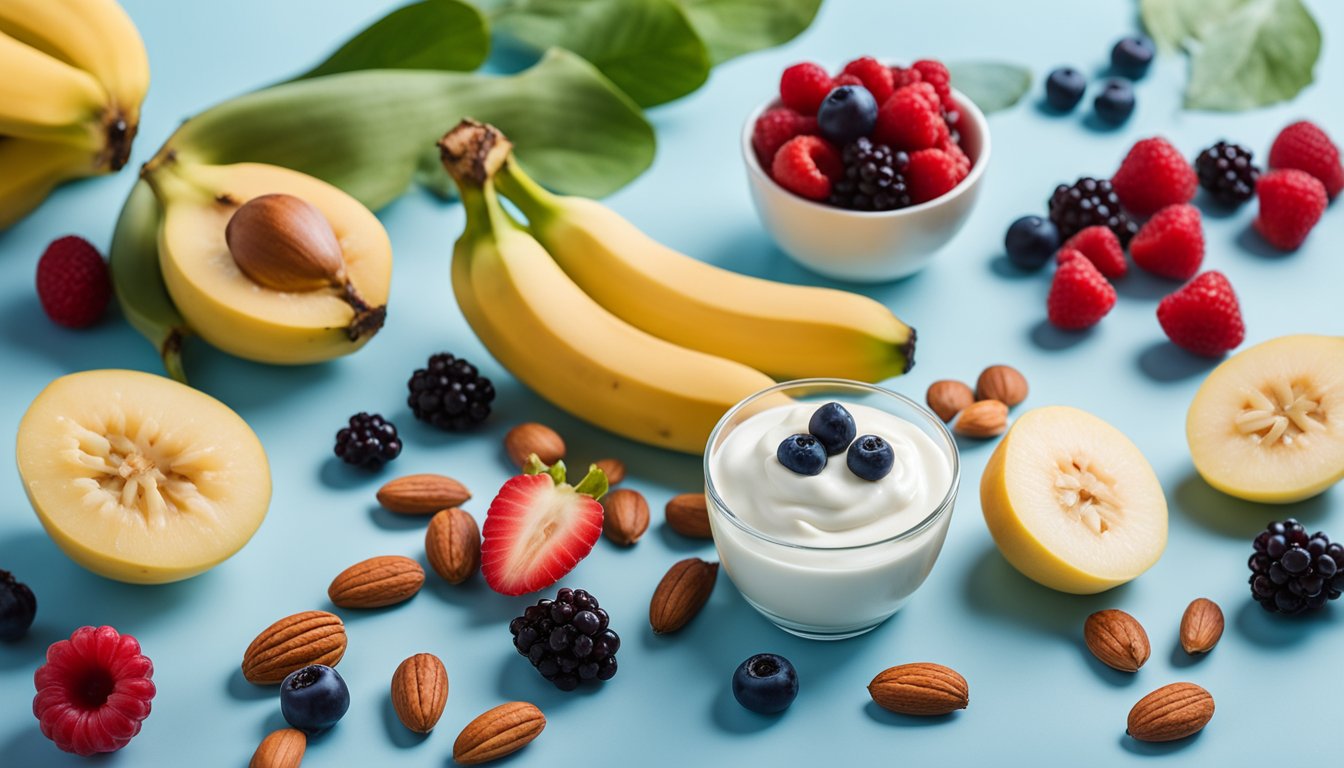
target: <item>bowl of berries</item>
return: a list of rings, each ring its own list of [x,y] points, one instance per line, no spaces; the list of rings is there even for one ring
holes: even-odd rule
[[[959,230],[973,207],[990,153],[990,137],[984,114],[964,95],[951,88],[947,67],[934,60],[918,60],[908,67],[888,66],[868,56],[852,61],[835,77],[815,63],[796,64],[783,72],[778,96],[757,109],[747,120],[742,134],[742,150],[753,201],[764,225],[781,249],[801,265],[829,277],[860,282],[887,281],[907,276],[923,268]]]

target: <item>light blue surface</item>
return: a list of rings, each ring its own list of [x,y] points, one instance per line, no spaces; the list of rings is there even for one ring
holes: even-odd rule
[[[550,423],[566,436],[574,460],[619,456],[655,511],[653,528],[633,550],[602,542],[565,582],[597,593],[624,639],[617,678],[599,690],[566,695],[551,689],[510,647],[506,624],[529,600],[496,597],[478,580],[453,588],[434,578],[411,603],[387,611],[346,612],[350,649],[340,667],[354,698],[344,722],[311,746],[305,766],[444,766],[458,730],[474,715],[506,699],[531,699],[549,716],[549,726],[513,765],[838,765],[870,760],[889,765],[1137,765],[1144,762],[1240,766],[1296,733],[1296,758],[1322,757],[1344,714],[1344,704],[1319,686],[1337,684],[1344,604],[1306,620],[1275,620],[1249,601],[1245,583],[1249,536],[1269,519],[1291,515],[1344,538],[1344,489],[1286,509],[1242,503],[1215,493],[1193,474],[1183,435],[1184,410],[1209,364],[1167,345],[1154,318],[1155,303],[1173,286],[1140,273],[1124,279],[1115,311],[1090,333],[1065,337],[1042,324],[1048,276],[1008,273],[999,255],[1003,228],[1021,213],[1038,212],[1056,183],[1085,174],[1108,175],[1135,139],[1162,132],[1188,155],[1222,137],[1249,144],[1262,159],[1277,128],[1309,115],[1344,140],[1344,51],[1332,42],[1344,29],[1344,4],[1312,2],[1328,38],[1315,85],[1290,104],[1232,117],[1179,111],[1184,59],[1164,56],[1138,88],[1138,111],[1118,132],[1094,132],[1081,116],[1046,117],[1030,103],[991,117],[995,153],[978,210],[932,268],[902,283],[866,289],[920,329],[918,366],[893,388],[917,398],[938,377],[972,379],[987,363],[1013,363],[1031,379],[1029,407],[1062,402],[1091,410],[1128,433],[1151,460],[1172,504],[1166,557],[1137,582],[1096,597],[1074,597],[1047,591],[1016,574],[996,552],[980,518],[976,490],[991,443],[963,445],[963,490],[943,555],[928,582],[901,614],[868,636],[829,645],[795,639],[767,624],[721,579],[705,612],[675,637],[653,637],[645,620],[649,594],[668,565],[686,555],[713,556],[710,544],[685,541],[662,526],[661,508],[671,493],[699,488],[699,462],[614,439],[555,411],[505,376],[467,329],[451,298],[448,254],[463,224],[460,209],[414,194],[382,212],[397,254],[389,325],[365,351],[335,363],[291,370],[248,364],[194,344],[187,360],[197,385],[233,406],[256,428],[272,459],[276,486],[271,513],[247,549],[214,571],[186,583],[148,589],[104,581],[71,564],[49,541],[31,514],[14,471],[0,473],[0,564],[32,585],[41,603],[36,627],[26,642],[0,648],[0,766],[81,765],[42,738],[30,714],[31,676],[46,646],[82,624],[109,623],[138,636],[156,665],[154,712],[130,747],[98,764],[121,766],[242,766],[262,736],[281,722],[275,692],[243,683],[237,665],[254,633],[288,612],[327,606],[325,587],[338,571],[365,556],[422,552],[423,523],[378,512],[372,492],[395,474],[436,470],[464,480],[477,496],[467,507],[478,516],[509,473],[498,448],[502,432],[521,419]],[[805,57],[836,66],[861,53],[887,58],[999,58],[1030,64],[1039,76],[1062,62],[1093,72],[1105,63],[1112,40],[1135,27],[1133,2],[830,2],[812,29],[791,45],[728,63],[698,94],[653,112],[661,140],[656,167],[609,202],[672,247],[732,268],[791,281],[817,281],[778,254],[756,224],[738,154],[739,123],[772,89],[782,68]],[[219,100],[301,70],[393,2],[346,0],[321,4],[258,0],[181,4],[127,0],[149,46],[155,79],[134,161],[142,163],[180,119]],[[63,189],[35,215],[0,238],[0,436],[13,435],[26,404],[48,381],[69,371],[114,366],[159,370],[150,347],[116,316],[89,333],[61,331],[42,319],[32,287],[35,259],[49,239],[75,231],[105,247],[131,172]],[[1344,333],[1339,297],[1344,216],[1336,203],[1299,253],[1274,255],[1247,231],[1255,207],[1207,219],[1208,267],[1224,271],[1240,293],[1250,344],[1293,331]],[[433,432],[413,420],[404,405],[405,379],[432,352],[447,349],[477,361],[499,386],[496,415],[481,433],[464,437]],[[948,664],[970,680],[971,708],[948,718],[917,720],[885,714],[868,701],[865,684],[887,665],[926,660]],[[1174,746],[1143,746],[1124,736],[1125,715],[1143,693],[1176,680],[1193,680],[1213,692],[1218,712],[1202,736]],[[422,741],[397,725],[388,702],[389,677],[400,659],[420,650],[441,655],[452,679],[447,711],[435,732]],[[800,670],[802,695],[782,718],[758,718],[735,705],[728,683],[738,661],[759,650],[784,653]],[[350,412],[379,409],[397,422],[407,442],[403,456],[379,477],[350,472],[330,458],[331,436]],[[1084,616],[1104,607],[1122,607],[1143,621],[1153,642],[1152,660],[1135,676],[1113,672],[1091,659],[1079,640]],[[1193,663],[1175,645],[1178,620],[1189,599],[1203,595],[1219,601],[1228,616],[1227,634],[1211,656]]]

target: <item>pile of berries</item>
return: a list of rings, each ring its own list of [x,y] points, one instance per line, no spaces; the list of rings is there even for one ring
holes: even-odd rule
[[[509,624],[515,649],[529,660],[542,676],[561,690],[572,691],[582,682],[610,680],[617,671],[616,654],[620,647],[620,638],[609,626],[609,615],[588,591],[561,588],[554,600],[542,599]]]
[[[1344,544],[1332,543],[1322,531],[1308,535],[1304,526],[1293,518],[1284,521],[1271,523],[1253,542],[1254,551],[1247,564],[1252,572],[1249,581],[1253,598],[1268,611],[1289,614],[1297,614],[1323,607],[1328,601],[1338,599],[1344,591]]]
[[[780,105],[767,110],[755,123],[751,143],[761,166],[776,183],[800,197],[852,210],[886,211],[926,202],[949,192],[968,175],[973,162],[962,149],[959,127],[961,115],[951,93],[948,69],[936,60],[920,60],[908,67],[888,67],[869,56],[850,61],[836,77],[815,63],[799,63],[785,70],[780,81]]]
[[[1144,78],[1156,53],[1153,40],[1141,35],[1123,37],[1112,46],[1109,73],[1114,76],[1104,81],[1093,102],[1093,113],[1099,122],[1113,126],[1123,124],[1134,111],[1136,100],[1132,82]],[[1045,82],[1045,104],[1056,113],[1070,113],[1082,99],[1087,83],[1085,76],[1076,68],[1065,66],[1051,70]]]
[[[395,425],[380,415],[361,412],[350,417],[347,425],[341,428],[336,435],[334,450],[335,455],[346,463],[375,471],[401,454],[402,444]]]

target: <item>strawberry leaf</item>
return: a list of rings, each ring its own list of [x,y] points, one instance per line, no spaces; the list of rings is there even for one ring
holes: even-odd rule
[[[591,464],[586,475],[575,487],[576,492],[590,496],[598,501],[609,490],[609,483],[604,471],[595,464]]]

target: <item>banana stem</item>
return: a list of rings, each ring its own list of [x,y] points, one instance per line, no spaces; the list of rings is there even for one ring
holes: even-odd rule
[[[516,158],[510,155],[497,174],[495,180],[499,191],[520,209],[529,221],[534,224],[540,221],[552,218],[558,214],[559,198],[527,175],[518,164]]]
[[[176,327],[168,332],[160,347],[160,354],[165,370],[172,379],[184,384],[188,383],[182,360],[182,350],[184,335]]]

